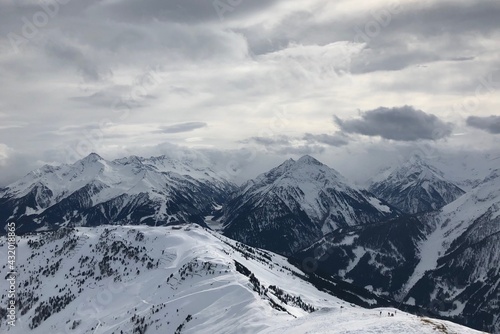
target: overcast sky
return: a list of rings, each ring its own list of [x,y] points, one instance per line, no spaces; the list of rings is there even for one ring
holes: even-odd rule
[[[63,0],[0,0],[0,185],[5,185],[44,163],[72,162],[94,151],[110,160],[132,154],[146,156],[185,151],[183,147],[202,149],[215,159],[244,162],[245,171],[239,178],[261,172],[286,158],[310,154],[347,174],[364,174],[363,165],[383,163],[415,148],[436,147],[443,151],[491,150],[500,145],[500,2],[496,0],[359,1],[347,0]]]

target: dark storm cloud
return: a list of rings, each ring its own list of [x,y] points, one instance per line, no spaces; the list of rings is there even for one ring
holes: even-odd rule
[[[390,108],[382,107],[362,113],[360,119],[343,120],[334,115],[335,121],[345,133],[355,133],[370,136],[379,136],[386,139],[401,141],[432,140],[440,139],[450,135],[453,127],[452,124],[444,122],[434,115],[426,113],[411,106],[404,106]]]
[[[483,130],[488,132],[492,134],[500,134],[500,116],[492,115],[493,116],[481,117],[475,116],[471,116],[467,118],[466,123],[468,126]]]
[[[176,133],[189,132],[198,129],[203,128],[207,126],[207,123],[203,122],[185,122],[187,123],[183,123],[160,127],[159,133]]]

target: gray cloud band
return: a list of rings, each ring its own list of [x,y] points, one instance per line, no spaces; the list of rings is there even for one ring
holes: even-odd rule
[[[163,133],[179,133],[192,131],[197,129],[202,128],[207,126],[207,123],[203,122],[187,122],[185,123],[177,124],[166,126],[162,126],[158,132]]]
[[[411,106],[404,106],[390,108],[382,107],[361,113],[361,118],[348,120],[343,120],[334,115],[334,119],[341,130],[347,133],[354,133],[369,136],[378,136],[387,139],[401,141],[435,140],[447,137],[451,134],[453,128],[452,124],[443,121],[433,114],[428,114]]]
[[[497,116],[493,115],[491,116],[483,117],[475,116],[471,116],[467,118],[466,123],[468,126],[476,128],[482,130],[486,131],[492,134],[500,134],[500,116]]]

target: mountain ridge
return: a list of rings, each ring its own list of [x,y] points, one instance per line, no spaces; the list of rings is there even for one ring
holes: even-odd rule
[[[206,161],[180,160],[165,156],[146,158],[134,156],[108,161],[95,153],[71,165],[43,166],[0,191],[0,223],[16,222],[18,234],[42,230],[56,230],[67,226],[136,225],[175,225],[190,223],[211,227],[230,237],[253,246],[266,249],[311,264],[338,282],[344,280],[385,298],[397,299],[407,306],[424,307],[439,316],[466,323],[476,328],[499,330],[499,319],[494,315],[500,311],[495,301],[500,297],[497,283],[500,279],[497,266],[499,250],[500,171],[493,168],[465,192],[447,178],[447,174],[424,161],[410,162],[387,170],[382,183],[394,198],[414,198],[433,205],[408,215],[369,191],[354,186],[338,172],[310,156],[288,160],[238,187],[226,180],[206,165]],[[420,206],[410,202],[409,211]],[[429,192],[437,187],[444,192]],[[439,303],[435,303],[434,296],[439,296]]]
[[[353,186],[339,173],[309,156],[305,156],[296,161],[289,160],[245,183],[234,193],[223,208],[224,214],[222,218],[224,234],[251,245],[268,249],[288,255],[310,244],[325,234],[341,227],[363,224],[391,218],[398,215],[399,211],[390,207],[365,190],[359,190]],[[266,241],[260,240],[265,233]]]
[[[337,333],[356,333],[361,325],[366,330],[382,331],[388,334],[399,334],[403,330],[419,329],[419,333],[433,334],[435,325],[464,334],[474,334],[480,332],[445,321],[415,316],[391,307],[370,309],[357,306],[319,289],[301,278],[306,274],[288,262],[286,258],[273,253],[244,245],[193,224],[179,226],[161,227],[131,226],[111,226],[62,228],[56,231],[31,233],[20,237],[18,244],[18,281],[24,288],[18,299],[19,317],[16,327],[6,326],[5,320],[0,323],[0,329],[12,334],[55,332],[59,333],[102,334],[123,333],[270,333],[283,332],[283,327],[294,326],[300,321],[300,325],[312,328],[328,319],[338,327]],[[331,327],[316,328],[318,333],[333,333]],[[365,299],[365,303],[377,307],[376,300]],[[6,312],[0,305],[0,318],[4,319]],[[8,269],[1,267],[0,272],[3,277]],[[5,237],[0,237],[0,244],[5,244]],[[385,314],[397,312],[396,316],[390,317]],[[0,296],[4,306],[6,294]]]

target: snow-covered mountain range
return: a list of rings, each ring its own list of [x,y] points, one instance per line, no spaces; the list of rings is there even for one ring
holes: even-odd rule
[[[374,178],[369,190],[361,189],[334,170],[309,156],[289,160],[238,187],[224,178],[207,162],[181,161],[164,156],[149,158],[131,157],[109,161],[93,154],[71,165],[45,166],[30,173],[20,180],[0,189],[0,227],[15,221],[18,234],[38,232],[21,240],[32,240],[24,252],[33,257],[42,256],[37,249],[47,243],[63,243],[50,251],[60,257],[38,259],[46,264],[31,268],[30,289],[23,287],[21,311],[31,303],[39,304],[39,312],[29,306],[27,322],[45,322],[45,312],[64,309],[38,303],[34,292],[52,278],[64,254],[70,254],[74,243],[87,245],[80,257],[101,251],[103,258],[89,266],[81,262],[75,263],[65,280],[75,276],[85,284],[84,273],[102,281],[102,273],[131,277],[131,286],[141,286],[142,274],[159,266],[149,251],[145,252],[122,234],[141,235],[160,233],[177,234],[179,240],[168,237],[161,246],[149,239],[155,249],[171,243],[173,248],[182,248],[185,242],[198,252],[214,253],[212,246],[245,249],[243,258],[259,252],[241,243],[279,253],[300,269],[296,276],[312,284],[327,284],[330,292],[350,303],[366,306],[394,306],[389,300],[397,300],[403,309],[414,311],[422,308],[439,317],[445,317],[472,327],[496,333],[500,332],[500,273],[498,267],[500,260],[500,171],[489,161],[486,167],[479,168],[477,162],[449,167],[441,161],[430,162],[420,158],[390,168]],[[236,258],[225,258],[235,266],[225,268],[228,275],[233,269],[250,279],[251,264]],[[336,309],[333,304],[325,304],[313,298],[305,303],[325,310],[312,317],[319,323]],[[184,236],[194,231],[194,227],[181,236],[175,229],[162,229],[158,226],[180,226],[186,223],[196,223],[196,242]],[[117,235],[107,239],[101,225],[146,225],[150,227],[113,227],[127,242],[116,242]],[[275,301],[268,290],[262,299],[275,311],[297,313]],[[51,300],[65,303],[86,294],[82,291],[68,293]],[[248,327],[249,333],[293,327],[272,327],[266,320],[259,330]],[[262,251],[261,260],[267,265],[280,256]],[[70,231],[63,227],[80,227],[70,237],[46,230]],[[130,251],[136,254],[123,263],[118,255]],[[185,315],[181,329],[196,323]],[[281,269],[274,273],[276,279],[288,271],[274,263]],[[209,227],[222,233],[225,237],[211,231],[204,231],[200,227]],[[182,285],[180,292],[188,294],[190,287]],[[294,320],[298,327],[309,317]],[[88,327],[105,329],[104,322]],[[121,330],[124,319],[114,323]],[[99,246],[95,238],[108,240]],[[218,300],[215,304],[223,308],[223,300]],[[134,330],[123,326],[124,334]],[[105,244],[115,244],[111,251]],[[282,293],[273,290],[274,297]],[[48,287],[44,295],[52,293]],[[141,326],[147,321],[140,318]]]
[[[22,289],[18,301],[19,318],[16,327],[5,325],[5,308],[0,308],[0,331],[12,334],[45,333],[116,334],[122,333],[147,334],[182,333],[306,333],[382,333],[386,334],[415,333],[432,334],[437,332],[448,333],[473,334],[480,332],[445,321],[416,316],[388,307],[369,309],[357,306],[319,289],[305,280],[306,274],[289,263],[286,258],[267,251],[252,248],[195,225],[184,225],[175,227],[115,226],[63,228],[56,231],[21,236],[18,242],[18,281]],[[6,276],[8,269],[0,267],[0,276]],[[0,296],[1,305],[6,305],[6,294]],[[2,251],[6,242],[5,237],[0,237]],[[377,301],[368,299],[375,307]]]
[[[49,229],[67,225],[90,226],[105,224],[137,224],[160,225],[183,222],[192,222],[203,223],[205,216],[213,211],[214,207],[222,203],[235,186],[221,177],[209,167],[196,165],[193,161],[179,161],[163,156],[146,159],[134,156],[109,162],[94,153],[71,165],[51,166],[47,165],[30,173],[23,178],[0,191],[0,223],[3,227],[7,221],[15,221],[19,231],[27,231]]]
[[[224,206],[223,229],[225,235],[253,246],[265,248],[283,254],[290,255],[299,250],[310,245],[322,236],[339,228],[358,225],[363,225],[386,220],[398,216],[399,212],[367,191],[356,189],[343,177],[339,173],[307,155],[296,161],[289,159],[277,167],[242,185],[239,189]]]

